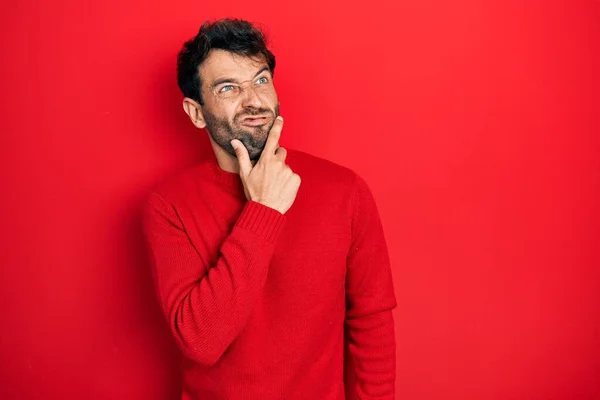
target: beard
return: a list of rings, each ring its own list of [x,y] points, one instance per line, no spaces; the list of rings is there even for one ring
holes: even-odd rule
[[[214,141],[230,155],[237,157],[230,141],[234,139],[239,139],[248,151],[250,160],[255,161],[259,159],[264,149],[269,132],[273,125],[277,116],[279,116],[279,104],[277,104],[274,110],[263,108],[247,108],[240,113],[235,115],[233,119],[233,123],[224,118],[220,118],[206,110],[203,110],[203,114],[206,125],[206,129]],[[254,115],[264,115],[272,117],[270,122],[262,126],[246,127],[241,126],[242,119]]]

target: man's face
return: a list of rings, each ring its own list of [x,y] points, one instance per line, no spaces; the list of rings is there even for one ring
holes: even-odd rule
[[[267,136],[276,118],[279,114],[279,105],[277,95],[272,80],[272,76],[267,64],[262,56],[251,58],[234,54],[223,50],[212,50],[199,69],[202,84],[201,91],[204,102],[202,112],[207,130],[216,143],[230,154],[235,157],[235,152],[229,141],[233,139],[239,139],[247,149],[251,160],[259,159],[266,142]]]

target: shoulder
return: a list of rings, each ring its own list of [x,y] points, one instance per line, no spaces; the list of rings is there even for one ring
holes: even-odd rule
[[[300,176],[302,180],[316,184],[324,184],[341,189],[352,189],[353,187],[360,178],[356,172],[350,168],[326,159],[298,150],[292,149],[288,149],[288,157],[286,161],[294,171]]]
[[[332,198],[332,200],[342,201],[344,204],[347,200],[352,208],[358,208],[360,203],[374,203],[373,193],[365,179],[351,168],[344,166],[323,158],[312,155],[302,151],[288,149],[288,158],[286,161],[290,166],[302,179],[302,185],[307,186],[312,190],[308,191],[314,193],[312,189],[316,189],[320,196]]]
[[[201,186],[210,172],[205,162],[200,163],[184,169],[155,184],[150,191],[149,198],[154,199],[158,197],[169,203],[176,203],[180,200],[187,198],[189,194],[197,191],[199,186]]]

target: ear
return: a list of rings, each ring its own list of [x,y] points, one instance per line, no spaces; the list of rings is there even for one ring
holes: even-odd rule
[[[204,128],[206,125],[203,115],[202,110],[202,106],[197,102],[191,98],[185,97],[183,100],[183,108],[186,113],[189,117],[193,124],[198,128]]]

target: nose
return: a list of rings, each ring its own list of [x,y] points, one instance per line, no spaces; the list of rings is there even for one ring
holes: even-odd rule
[[[253,85],[250,85],[246,87],[245,86],[242,101],[242,105],[244,108],[247,107],[262,108],[262,100],[259,94],[256,89]]]

